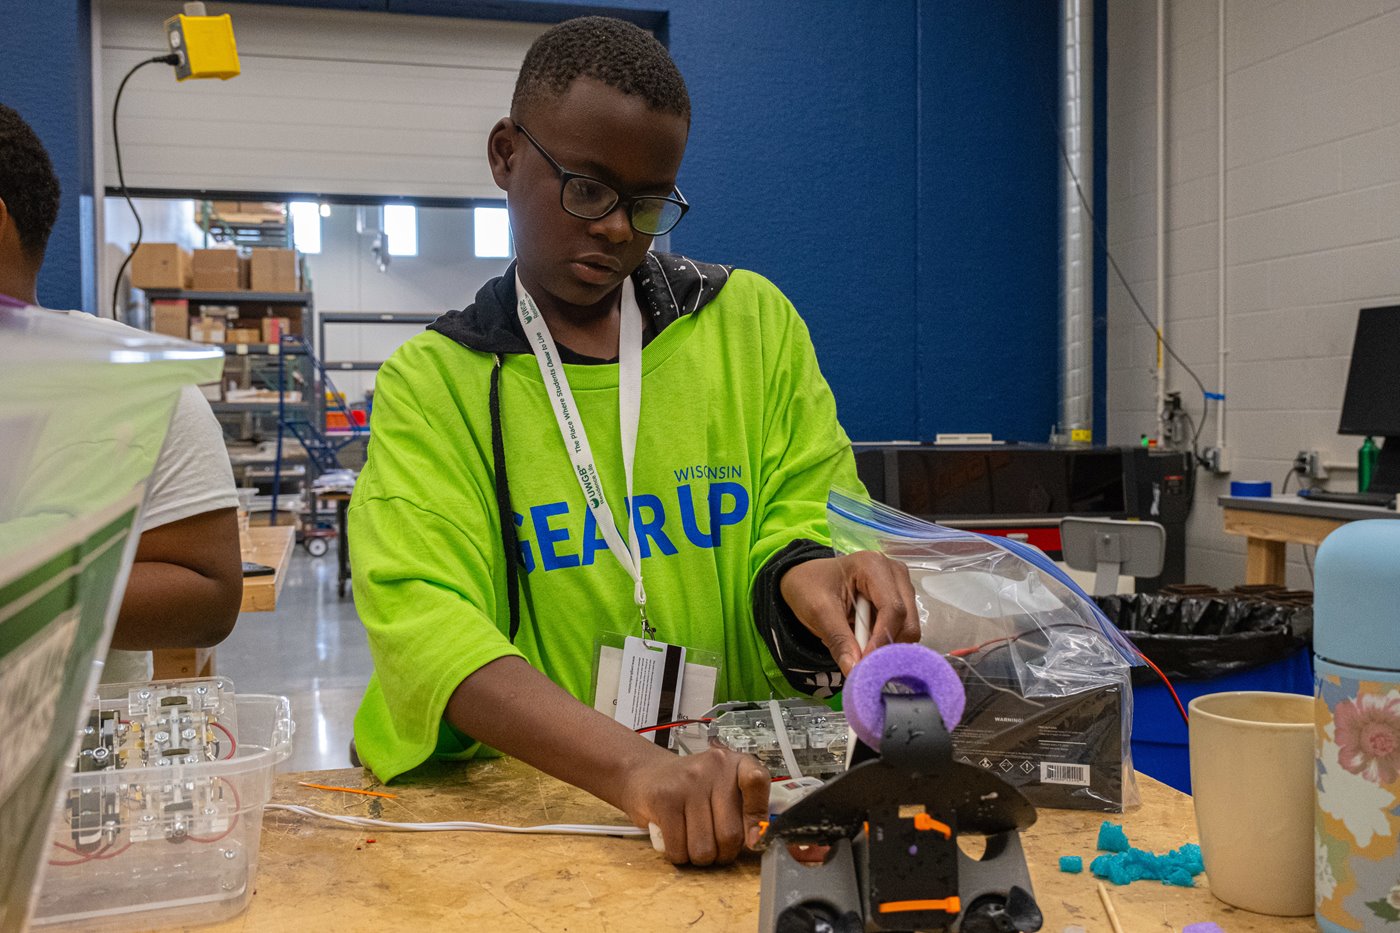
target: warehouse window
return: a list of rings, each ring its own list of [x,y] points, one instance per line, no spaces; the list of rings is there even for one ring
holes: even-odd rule
[[[292,225],[295,248],[302,253],[314,255],[321,253],[321,225],[322,213],[319,203],[311,201],[295,201],[288,204],[288,211]]]
[[[508,210],[504,208],[476,207],[473,212],[475,257],[480,258],[508,258],[511,254],[511,243]]]
[[[383,230],[387,237],[389,255],[403,257],[416,257],[418,253],[418,232],[416,207],[412,205],[394,204],[383,207]]]

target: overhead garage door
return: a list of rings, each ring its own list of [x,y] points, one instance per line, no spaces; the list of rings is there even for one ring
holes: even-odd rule
[[[297,9],[263,5],[209,3],[209,14],[231,13],[243,71],[234,79],[177,82],[168,66],[148,65],[129,82],[122,101],[120,131],[126,182],[131,188],[189,191],[466,198],[500,198],[485,159],[485,139],[492,125],[508,111],[515,76],[528,46],[547,25],[390,14]],[[111,138],[111,105],[121,78],[138,61],[166,51],[162,22],[180,5],[146,0],[106,0],[99,8],[104,183],[118,184]]]

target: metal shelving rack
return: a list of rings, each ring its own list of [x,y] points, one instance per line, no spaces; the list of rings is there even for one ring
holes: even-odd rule
[[[230,243],[239,247],[291,247],[293,243],[291,224],[285,213],[285,205],[281,219],[254,218],[247,215],[222,215],[214,210],[212,200],[197,201],[198,207],[197,223],[204,232],[205,248],[209,247],[211,242]]]
[[[277,523],[277,507],[284,479],[291,476],[281,449],[282,430],[289,408],[311,423],[324,423],[324,393],[318,370],[304,343],[222,343],[226,355],[225,380],[234,364],[242,367],[238,377],[249,383],[257,379],[277,392],[277,399],[238,401],[210,401],[211,408],[227,432],[231,429],[239,440],[278,436],[278,453],[273,462],[272,522]],[[239,306],[239,318],[278,317],[294,319],[301,334],[310,332],[315,311],[311,291],[290,292],[220,291],[173,289],[146,289],[147,300],[188,300],[191,316],[198,316],[199,306]],[[311,487],[315,466],[308,457],[308,467],[303,476],[303,495],[314,510]],[[300,401],[288,402],[286,396],[299,381]],[[296,366],[286,365],[294,357]]]

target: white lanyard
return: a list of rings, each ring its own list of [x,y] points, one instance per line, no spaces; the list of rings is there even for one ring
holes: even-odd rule
[[[644,638],[653,638],[654,632],[648,621],[636,522],[627,516],[628,538],[625,543],[606,498],[589,441],[554,341],[537,305],[516,274],[517,314],[538,365],[554,410],[561,435],[587,505],[611,552],[634,582],[634,599],[640,612]],[[640,414],[641,380],[642,320],[630,278],[624,280],[620,297],[619,360],[619,420],[627,499],[629,505],[633,497],[633,467]]]

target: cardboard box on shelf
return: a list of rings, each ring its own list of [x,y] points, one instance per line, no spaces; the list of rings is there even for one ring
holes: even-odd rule
[[[237,326],[232,322],[239,317],[240,305],[218,305],[199,301],[197,305],[199,316],[220,319],[227,322],[226,326]]]
[[[194,290],[215,291],[229,291],[245,289],[247,284],[244,272],[244,265],[235,249],[201,249],[194,251],[192,259],[193,285]]]
[[[250,257],[250,287],[253,292],[294,292],[299,290],[299,255],[294,249],[271,248],[253,248]]]
[[[291,322],[289,318],[283,317],[268,317],[261,320],[262,341],[270,344],[279,343],[282,337],[291,334]]]
[[[224,320],[216,318],[198,317],[190,320],[189,329],[189,338],[195,342],[208,343],[224,343],[227,330]]]
[[[130,267],[130,279],[132,287],[146,289],[189,289],[191,282],[191,253],[174,243],[142,243],[133,256]]]
[[[258,328],[239,328],[226,329],[224,342],[232,344],[251,344],[260,342],[261,333]]]
[[[240,201],[212,201],[212,210],[217,218],[228,223],[255,224],[271,222],[284,222],[286,218],[286,204],[282,202]]]
[[[190,322],[189,317],[188,301],[183,299],[176,300],[155,300],[150,303],[150,323],[152,332],[178,337],[184,339],[189,339]]]

